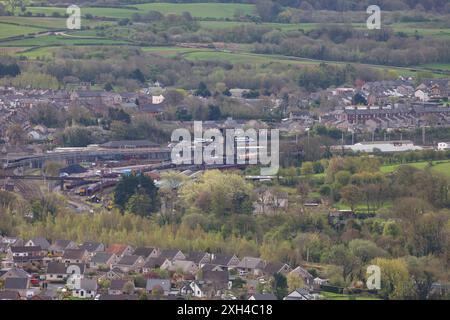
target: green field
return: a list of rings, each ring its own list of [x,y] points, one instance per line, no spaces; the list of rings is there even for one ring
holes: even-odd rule
[[[125,44],[125,41],[118,41],[109,39],[97,38],[86,38],[70,37],[60,36],[47,35],[39,37],[31,38],[4,42],[0,44],[4,47],[6,46],[11,47],[23,47],[46,46],[51,46],[74,45],[114,45]]]
[[[118,19],[127,18],[131,17],[133,13],[137,13],[139,11],[124,7],[122,8],[92,8],[88,7],[84,8],[80,5],[81,11],[81,15],[84,16],[87,14],[92,14],[90,15],[101,17],[114,18]],[[62,15],[66,14],[66,8],[54,7],[27,7],[27,11],[28,11],[34,14],[44,14],[47,16],[51,16],[54,12],[58,12],[61,16]],[[83,24],[86,19],[82,19],[82,24]]]
[[[24,35],[46,31],[45,29],[41,28],[15,25],[3,23],[0,22],[0,39]]]
[[[429,163],[428,161],[423,161],[419,162],[402,164],[390,165],[383,166],[380,168],[381,172],[385,173],[389,173],[393,172],[398,169],[401,165],[408,165],[422,170],[428,167]],[[449,177],[450,177],[450,161],[434,161],[431,170],[438,172]]]
[[[0,16],[0,23],[2,22],[24,26],[35,27],[45,29],[66,29],[66,18],[40,17],[32,17],[4,16]],[[92,19],[84,19],[82,22],[82,26],[85,27],[85,26],[94,27],[98,25],[106,25],[111,24],[116,22],[103,21]]]
[[[380,300],[382,299],[375,297],[377,296],[373,296],[353,295],[349,295],[339,294],[327,292],[320,292],[320,295],[324,296],[325,300]]]
[[[181,4],[163,3],[148,3],[146,4],[133,5],[132,7],[137,7],[141,13],[150,11],[151,10],[158,11],[164,14],[168,14],[172,13],[176,14],[180,14],[184,12],[189,12],[193,17],[205,19],[205,18],[216,19],[232,19],[234,15],[238,10],[246,14],[254,14],[256,6],[248,4],[237,4],[215,3],[185,3]]]
[[[0,18],[0,22],[4,22],[11,23],[24,26],[29,26],[41,28],[55,29],[62,28],[66,28],[66,18],[59,18],[37,17],[32,17],[2,16]]]
[[[439,70],[443,70],[450,71],[450,63],[448,64],[426,64],[421,66],[421,67],[426,68]]]
[[[239,46],[239,50],[234,52],[200,48],[199,49],[191,48],[167,47],[153,47],[145,48],[144,51],[149,51],[169,57],[180,55],[189,60],[198,61],[202,60],[221,61],[232,63],[240,63],[257,65],[271,63],[279,63],[291,65],[316,65],[325,62],[325,63],[341,65],[348,62],[326,61],[279,55],[261,54],[251,53],[251,46],[241,45],[243,46]],[[414,75],[416,71],[423,70],[420,68],[408,68],[362,64],[379,70],[383,72],[387,70],[393,70],[402,75],[409,76]],[[439,74],[435,74],[436,77],[445,77],[445,75]]]
[[[82,16],[89,14],[100,17],[115,18],[119,19],[124,18],[129,18],[135,13],[145,13],[152,10],[167,14],[173,13],[178,14],[185,12],[189,12],[193,17],[205,19],[232,19],[237,10],[244,12],[246,14],[254,14],[254,6],[245,4],[204,3],[189,3],[183,4],[161,3],[145,3],[147,4],[132,5],[119,8],[96,8],[88,7],[84,8],[80,6]],[[62,15],[66,14],[66,8],[52,7],[27,7],[27,11],[28,11],[34,14],[44,14],[50,17],[54,11]]]

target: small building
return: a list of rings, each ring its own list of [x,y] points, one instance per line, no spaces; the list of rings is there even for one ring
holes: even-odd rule
[[[159,291],[162,295],[167,296],[169,295],[171,288],[171,283],[169,279],[147,279],[146,288],[147,293],[152,294],[156,294],[155,290]]]
[[[111,244],[106,250],[107,253],[112,253],[116,255],[117,257],[121,258],[125,256],[126,255],[132,255],[132,254],[134,250],[131,246],[122,244]]]
[[[124,255],[117,263],[111,267],[119,269],[125,273],[133,271],[137,271],[141,269],[144,266],[145,262],[144,258],[142,256],[130,255]]]
[[[105,251],[105,247],[104,244],[96,242],[89,241],[85,241],[81,246],[80,244],[79,249],[83,249],[87,251],[91,256],[95,253],[97,252],[101,252]]]
[[[158,248],[150,247],[139,247],[134,250],[133,255],[141,256],[145,259],[158,257],[160,253],[160,251]]]
[[[73,291],[73,296],[79,298],[83,298],[92,299],[96,297],[98,287],[97,282],[95,279],[81,279],[80,284],[79,282],[79,287],[77,286]]]
[[[288,294],[287,296],[282,299],[284,300],[314,300],[314,296],[307,290],[302,288],[301,289],[297,289]]]
[[[265,264],[263,260],[259,258],[249,257],[244,257],[239,263],[236,267],[236,268],[239,272],[240,275],[252,274],[255,275],[262,275],[264,270]]]
[[[121,279],[113,279],[115,280],[111,280],[111,283],[109,288],[108,289],[108,294],[111,295],[115,295],[130,294],[134,293],[135,288],[134,283],[133,281]]]
[[[248,300],[257,301],[271,301],[278,300],[276,296],[274,294],[270,293],[256,293],[252,295],[251,295]]]
[[[27,277],[22,277],[14,278],[10,277],[12,278],[6,278],[5,281],[4,286],[4,290],[13,291],[17,292],[21,297],[25,297],[27,296],[27,292],[30,287],[30,279]]]
[[[117,264],[119,262],[119,258],[113,253],[102,252],[98,252],[94,254],[90,260],[89,265],[92,268],[97,269],[101,267],[107,267],[111,269],[113,265]]]
[[[49,253],[55,256],[61,256],[63,255],[65,250],[70,249],[77,249],[77,247],[76,243],[70,240],[55,240],[50,246],[48,249]]]
[[[63,255],[62,257],[62,261],[67,264],[87,263],[89,256],[88,252],[84,249],[68,249],[66,250],[65,250]]]

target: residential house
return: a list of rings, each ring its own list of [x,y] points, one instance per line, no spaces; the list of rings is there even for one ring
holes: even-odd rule
[[[189,297],[194,296],[194,290],[191,286],[192,281],[185,281],[181,286],[179,291],[180,295],[184,296],[185,297]]]
[[[0,276],[0,280],[5,280],[8,278],[31,278],[31,275],[22,269],[14,267],[10,269],[5,271]]]
[[[253,204],[253,209],[254,207],[253,214],[276,214],[282,211],[287,209],[288,205],[288,194],[285,192],[281,192],[274,190],[269,189],[265,187],[262,187],[255,190],[256,196],[256,200]]]
[[[37,237],[32,239],[31,239],[25,243],[25,246],[29,247],[32,246],[37,246],[41,247],[42,250],[48,250],[50,246],[50,244],[47,239],[46,239],[42,237]]]
[[[69,275],[67,273],[67,267],[64,263],[56,262],[50,262],[47,266],[46,276],[46,280],[50,282],[66,282]]]
[[[193,261],[181,260],[177,260],[169,261],[171,260],[166,260],[166,264],[165,262],[161,267],[162,270],[166,270],[174,272],[180,272],[184,274],[190,274],[194,275],[198,272],[199,268]]]
[[[426,91],[419,89],[415,91],[414,95],[415,99],[416,97],[419,101],[426,102],[430,100],[429,95]]]
[[[160,255],[160,251],[158,248],[150,247],[139,247],[134,250],[133,255],[141,256],[145,258],[146,260],[149,258],[155,258],[159,256]]]
[[[259,258],[249,257],[244,257],[239,263],[236,267],[240,274],[241,275],[251,274],[256,275],[262,275],[264,270],[265,264],[263,260]]]
[[[101,252],[105,251],[105,247],[104,244],[96,242],[89,241],[85,241],[81,246],[80,244],[79,249],[83,249],[87,251],[91,256],[95,253],[97,252]]]
[[[89,258],[89,256],[88,252],[84,249],[68,249],[66,250],[65,250],[63,255],[62,257],[62,261],[67,264],[87,263]]]
[[[229,279],[229,275],[228,271],[203,271],[201,275],[201,280],[208,284],[211,284],[215,290],[220,291],[230,290],[232,286],[232,284],[230,280]]]
[[[89,264],[91,268],[97,269],[102,267],[106,267],[110,269],[111,269],[111,267],[119,262],[119,258],[113,253],[101,252],[96,252],[90,260]]]
[[[226,271],[226,269],[220,266],[208,263],[201,266],[201,270],[202,272],[209,271]]]
[[[139,270],[144,266],[145,262],[144,258],[142,256],[130,255],[125,255],[116,263],[118,264],[113,265],[113,268],[116,268],[126,273],[129,272],[133,271],[137,271]]]
[[[76,243],[70,240],[56,240],[55,242],[50,245],[48,249],[49,253],[53,255],[54,256],[62,256],[65,250],[70,249],[76,249],[77,247]]]
[[[211,260],[211,254],[206,252],[190,252],[187,257],[187,260],[193,261],[195,263],[201,268],[204,264],[209,263]]]
[[[148,258],[143,267],[142,270],[143,273],[146,274],[151,272],[151,270],[160,268],[163,266],[169,265],[171,261],[164,257],[155,257],[157,258],[151,257],[153,258]]]
[[[111,295],[115,295],[130,294],[134,293],[135,288],[134,283],[133,281],[121,279],[114,279],[116,280],[111,280],[111,283],[109,288],[108,289],[108,294]]]
[[[46,274],[46,280],[50,282],[67,282],[68,278],[72,275],[84,275],[86,268],[85,264],[72,264],[66,265],[65,263],[57,262],[50,262],[47,267]]]
[[[329,280],[327,279],[322,279],[318,277],[316,277],[313,281],[314,289],[316,290],[320,290],[320,288],[323,284],[324,285],[328,284]]]
[[[30,279],[27,277],[22,277],[14,278],[10,277],[12,278],[6,278],[4,284],[4,290],[14,291],[18,292],[21,297],[26,297],[28,289],[30,288]]]
[[[131,246],[127,245],[119,244],[111,244],[105,251],[105,252],[114,254],[118,257],[121,258],[126,255],[132,255],[132,254],[134,250]]]
[[[267,301],[265,300],[271,301],[278,300],[277,298],[274,294],[270,293],[256,293],[252,295],[251,295],[248,300],[255,301]]]
[[[186,260],[186,255],[183,254],[180,250],[176,249],[168,249],[164,250],[161,250],[161,252],[159,256],[160,258],[164,258],[170,260],[170,261],[177,260]]]
[[[12,260],[16,266],[22,266],[29,263],[34,264],[38,264],[42,263],[44,258],[46,254],[46,251],[43,251],[40,246],[10,246],[7,251],[7,259]]]
[[[74,297],[81,298],[95,298],[97,291],[98,287],[97,282],[95,279],[81,279],[79,286],[75,287],[74,291],[72,293]]]
[[[301,288],[293,291],[283,298],[283,300],[314,300],[314,297],[308,290]]]
[[[80,91],[73,92],[70,96],[70,100],[88,104],[93,105],[103,105],[112,107],[113,106],[122,104],[122,99],[121,95],[111,92],[100,91],[84,90],[78,90]]]
[[[2,239],[2,243],[7,244],[9,246],[22,246],[24,245],[24,241],[22,239],[14,237],[3,237]]]
[[[154,291],[157,290],[161,292],[164,296],[168,296],[170,292],[171,288],[171,283],[169,279],[147,279],[146,287],[146,291],[150,294],[154,294]]]
[[[197,298],[202,299],[214,296],[216,294],[210,291],[211,286],[207,285],[205,282],[201,281],[192,281],[189,285],[191,289],[191,292],[190,290],[192,296]],[[186,293],[189,290],[185,290]]]
[[[6,290],[4,291],[0,291],[0,300],[20,300],[21,298],[19,292],[10,290]]]
[[[272,275],[271,276],[277,273],[279,273],[285,275],[292,271],[292,268],[287,264],[276,262],[267,262],[263,270],[264,274],[268,275]]]
[[[221,267],[225,270],[236,268],[240,261],[240,260],[236,255],[216,254],[212,254],[211,256],[211,260],[210,264]]]
[[[315,287],[314,286],[314,277],[305,269],[299,266],[298,267],[291,271],[290,273],[292,273],[296,274],[302,278],[306,287],[311,288]]]
[[[112,280],[122,279],[126,277],[126,274],[121,270],[117,268],[113,268],[105,274],[105,276],[107,279]]]

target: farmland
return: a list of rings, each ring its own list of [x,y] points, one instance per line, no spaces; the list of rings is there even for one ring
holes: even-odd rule
[[[190,3],[182,4],[160,3],[149,3],[147,4],[134,5],[132,6],[138,8],[140,13],[147,12],[151,10],[158,11],[164,14],[168,14],[172,13],[176,14],[180,14],[184,12],[189,12],[194,17],[204,19],[206,18],[211,19],[233,19],[235,13],[239,11],[245,14],[254,14],[255,9],[254,5],[238,4],[212,3]]]
[[[81,13],[84,17],[87,13],[88,14],[98,17],[111,18],[119,19],[131,17],[132,14],[139,11],[134,9],[125,7],[121,8],[85,8],[81,7]],[[66,13],[66,8],[56,7],[28,7],[27,10],[28,11],[35,15],[38,14],[43,14],[47,16],[52,16],[53,13],[57,13],[62,16]]]
[[[34,14],[44,14],[46,17],[26,17],[22,16],[8,17],[0,17],[0,40],[11,37],[26,36],[22,39],[12,39],[12,41],[2,41],[0,46],[4,48],[26,48],[33,47],[32,51],[26,53],[27,57],[32,58],[40,55],[39,47],[74,45],[80,46],[87,45],[121,45],[125,43],[135,43],[127,40],[131,33],[121,33],[121,29],[116,27],[114,32],[106,33],[97,28],[103,25],[112,25],[117,26],[119,19],[130,18],[136,13],[143,14],[152,10],[160,12],[164,14],[189,12],[195,18],[199,20],[201,32],[224,30],[239,26],[255,26],[284,32],[291,31],[299,31],[308,32],[319,28],[325,24],[317,23],[259,23],[240,21],[235,21],[235,15],[238,11],[241,15],[256,15],[255,5],[239,4],[209,3],[185,3],[181,4],[167,3],[145,3],[147,4],[128,5],[118,8],[82,7],[82,16],[90,15],[94,17],[82,19],[82,26],[91,29],[78,31],[67,30],[65,36],[48,34],[33,38],[33,34],[49,31],[57,31],[65,28],[66,19],[62,17],[66,13],[66,9],[62,7],[27,7],[26,11]],[[309,65],[324,62],[332,64],[344,64],[348,62],[319,60],[288,56],[289,55],[257,54],[253,53],[253,43],[240,44],[238,50],[228,51],[222,51],[211,49],[194,49],[178,48],[177,44],[166,47],[157,46],[154,48],[144,47],[144,51],[149,51],[170,57],[180,55],[189,60],[195,61],[202,60],[219,60],[231,63],[264,64],[276,62],[291,65]],[[450,29],[438,27],[439,23],[418,22],[414,23],[395,23],[385,25],[397,33],[428,38],[445,39],[450,38]],[[411,76],[420,71],[430,70],[437,77],[445,77],[450,69],[449,65],[440,63],[420,65],[406,68],[365,64],[382,71],[393,70],[402,75]],[[351,26],[356,29],[365,29],[365,24],[352,22]],[[343,23],[334,23],[333,26],[347,26]]]
[[[160,12],[164,14],[168,14],[172,13],[176,14],[180,14],[184,12],[189,12],[194,17],[204,19],[232,19],[236,11],[240,11],[246,14],[254,14],[254,5],[234,4],[210,3],[194,3],[182,4],[160,3],[148,3],[146,4],[142,4],[130,6],[126,6],[119,8],[85,8],[81,7],[82,15],[90,14],[97,17],[114,18],[118,19],[129,18],[135,13],[145,13],[152,10]],[[55,12],[56,12],[63,16],[66,12],[66,8],[52,7],[30,7],[26,9],[33,14],[45,14],[46,16],[50,16]]]
[[[0,39],[3,38],[10,37],[19,36],[32,33],[36,33],[45,31],[45,29],[41,28],[26,26],[8,24],[4,23],[0,23]]]
[[[429,166],[429,162],[425,161],[420,161],[422,162],[417,162],[404,164],[404,165],[408,165],[414,167],[418,169],[424,169],[430,167],[430,169],[443,175],[450,177],[450,162],[448,161],[438,161],[432,162],[432,166]],[[381,167],[381,172],[385,173],[389,173],[393,172],[398,169],[401,165],[387,165]]]

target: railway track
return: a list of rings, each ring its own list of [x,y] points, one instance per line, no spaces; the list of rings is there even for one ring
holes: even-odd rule
[[[0,181],[0,185],[2,186],[7,183],[8,184],[14,185],[14,193],[18,193],[24,198],[28,200],[30,199],[39,198],[43,195],[40,189],[39,184],[35,182],[30,180],[26,181],[19,179],[12,179],[4,176],[16,177],[14,170],[10,169],[4,171],[2,179]]]

